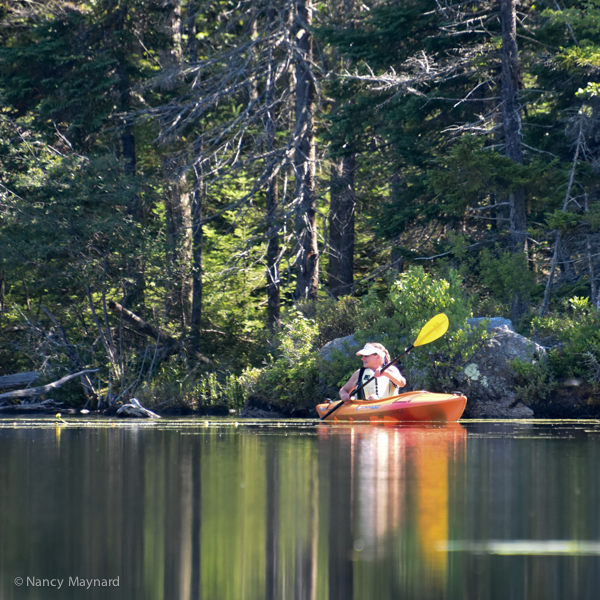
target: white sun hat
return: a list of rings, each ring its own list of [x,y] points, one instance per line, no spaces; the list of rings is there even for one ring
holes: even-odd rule
[[[386,357],[385,351],[371,344],[367,343],[363,348],[356,353],[357,356],[360,355],[366,356],[376,354],[385,359]]]

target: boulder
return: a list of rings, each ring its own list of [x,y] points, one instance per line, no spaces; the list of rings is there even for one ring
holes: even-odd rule
[[[546,353],[546,349],[514,331],[510,322],[494,327],[491,322],[489,329],[491,337],[485,344],[469,361],[456,378],[455,383],[468,399],[467,407],[464,414],[464,418],[530,418],[534,416],[534,411],[517,400],[515,390],[517,384],[516,375],[510,363],[515,359],[531,362],[542,360]]]
[[[326,361],[330,360],[334,351],[338,351],[347,356],[353,356],[360,348],[353,335],[349,335],[341,338],[334,339],[323,346],[319,351],[321,359]]]
[[[497,328],[502,327],[506,327],[511,331],[515,331],[511,320],[506,318],[498,317],[478,317],[476,318],[471,318],[467,320],[467,324],[472,328],[477,328],[482,321],[487,321],[487,330],[490,331]]]
[[[332,385],[327,381],[328,367],[328,363],[334,361],[334,357],[337,352],[341,353],[345,357],[352,357],[356,358],[355,354],[362,347],[355,339],[353,335],[335,339],[327,343],[319,350],[322,366],[319,375],[319,398],[324,399],[328,398],[336,400],[339,398],[339,386]],[[358,369],[360,365],[360,361],[356,359],[356,368]]]

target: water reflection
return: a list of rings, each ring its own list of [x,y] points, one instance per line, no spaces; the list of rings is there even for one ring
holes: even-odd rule
[[[293,427],[211,425],[206,428],[174,423],[159,427],[95,428],[71,426],[44,428],[13,428],[0,426],[0,598],[83,598],[81,586],[68,581],[119,579],[119,586],[110,590],[92,584],[85,592],[85,599],[250,599],[346,600],[369,598],[470,598],[479,600],[513,598],[592,598],[591,591],[599,586],[600,494],[600,429],[596,426],[552,428],[530,424],[493,424],[393,427],[308,425]],[[27,583],[27,577],[39,582],[64,579],[61,590]],[[16,576],[25,579],[22,587],[14,584]]]
[[[420,591],[433,597],[446,588],[447,572],[447,552],[439,546],[448,540],[449,520],[448,510],[450,461],[454,468],[463,461],[466,445],[466,431],[458,422],[442,426],[380,427],[364,426],[352,427],[342,432],[323,427],[319,431],[322,442],[342,446],[341,451],[348,453],[350,477],[345,478],[347,488],[339,494],[350,499],[345,514],[336,525],[340,543],[343,539],[345,547],[336,549],[337,566],[331,565],[330,580],[337,587],[342,580],[345,589],[338,594],[330,588],[330,597],[353,598],[353,591],[349,586],[354,580],[379,587],[379,591],[393,594],[397,583],[406,584],[409,578]],[[378,572],[372,569],[373,563],[386,564],[393,555],[399,563],[401,573],[407,574],[407,579],[402,582],[394,582],[387,573],[382,579],[372,576]],[[356,563],[357,578],[353,576],[353,563]],[[334,504],[337,497],[335,493],[330,496]],[[339,535],[339,530],[348,532],[344,537]],[[349,447],[344,449],[344,440]]]

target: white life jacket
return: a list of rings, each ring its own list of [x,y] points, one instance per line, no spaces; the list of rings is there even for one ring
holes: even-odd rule
[[[380,377],[376,378],[371,381],[361,390],[357,393],[357,399],[367,399],[372,395],[376,394],[379,399],[381,399],[396,395],[399,393],[397,387],[389,378],[384,375]],[[360,370],[357,384],[357,388],[374,376],[374,371],[370,369],[362,367]]]

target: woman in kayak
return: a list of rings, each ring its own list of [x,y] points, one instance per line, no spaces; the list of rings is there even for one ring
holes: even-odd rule
[[[362,360],[363,366],[353,374],[348,382],[339,390],[340,399],[345,402],[349,400],[353,391],[359,386],[374,376],[376,378],[358,392],[358,399],[376,400],[386,398],[398,394],[398,388],[406,386],[406,380],[396,366],[392,365],[386,369],[382,374],[381,370],[390,360],[390,355],[384,346],[378,343],[367,343],[361,350],[356,353]]]

